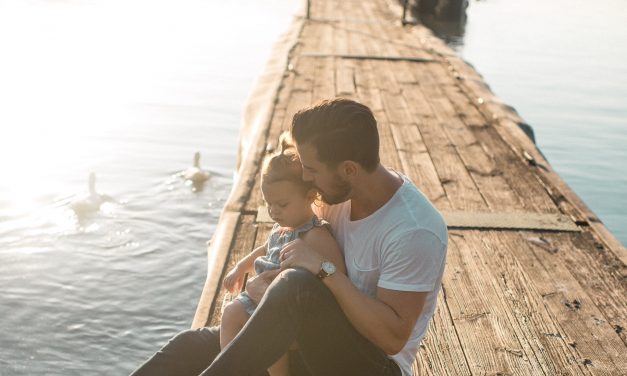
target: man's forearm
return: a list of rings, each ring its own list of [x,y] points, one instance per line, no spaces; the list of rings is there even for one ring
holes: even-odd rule
[[[346,316],[357,331],[388,354],[392,355],[399,352],[403,348],[409,337],[411,331],[407,331],[408,326],[398,314],[387,304],[375,298],[371,298],[359,291],[345,275],[335,274],[323,281],[334,295]]]

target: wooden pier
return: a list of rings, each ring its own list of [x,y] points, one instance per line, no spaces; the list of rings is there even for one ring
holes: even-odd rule
[[[197,327],[218,323],[222,299],[221,278],[239,259],[265,240],[272,225],[264,220],[259,184],[259,169],[263,156],[275,148],[278,135],[289,127],[294,112],[321,99],[339,96],[356,99],[372,108],[380,126],[383,164],[407,174],[445,215],[450,228],[448,258],[437,310],[417,356],[416,375],[627,375],[627,251],[553,170],[520,125],[523,121],[512,108],[498,101],[477,72],[423,26],[400,26],[401,6],[392,0],[311,0],[308,17],[299,17],[275,48],[273,56],[249,101],[244,120],[238,175],[209,249],[208,276],[192,326]]]

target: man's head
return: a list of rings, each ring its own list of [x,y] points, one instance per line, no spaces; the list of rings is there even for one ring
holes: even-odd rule
[[[291,134],[300,155],[303,166],[303,179],[312,181],[319,190],[324,201],[330,204],[342,202],[350,198],[351,184],[349,180],[351,171],[356,169],[371,173],[379,166],[379,139],[376,121],[370,109],[362,104],[346,99],[335,99],[321,102],[312,107],[301,110],[294,116],[291,129]]]

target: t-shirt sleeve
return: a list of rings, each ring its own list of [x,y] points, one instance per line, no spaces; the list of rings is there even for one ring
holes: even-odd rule
[[[396,241],[391,242],[389,246],[384,248],[381,256],[380,271],[378,286],[387,289],[401,291],[428,292],[435,290],[436,286],[440,281],[444,265],[447,249],[446,238],[443,243],[433,232],[420,229],[405,234]]]

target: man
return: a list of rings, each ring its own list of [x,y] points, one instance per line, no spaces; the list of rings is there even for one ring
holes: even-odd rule
[[[177,337],[143,366],[136,374],[185,374],[174,363],[191,365],[184,371],[194,375],[204,369],[203,375],[260,375],[296,342],[297,348],[292,374],[313,375],[412,375],[411,365],[434,311],[443,272],[447,247],[447,230],[441,215],[407,178],[381,165],[379,158],[379,138],[373,113],[366,106],[347,99],[334,99],[301,111],[294,116],[291,131],[303,168],[303,178],[314,183],[326,204],[316,211],[330,222],[336,239],[344,252],[347,274],[334,273],[335,267],[319,255],[314,245],[296,239],[282,250],[281,273],[262,294],[272,276],[260,276],[249,292],[258,297],[263,295],[257,310],[237,337],[216,359],[216,329],[191,331]]]

